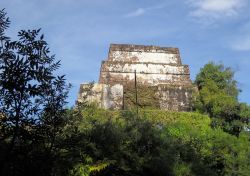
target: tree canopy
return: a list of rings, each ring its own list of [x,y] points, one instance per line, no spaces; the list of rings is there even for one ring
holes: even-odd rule
[[[197,75],[196,78],[195,83],[199,90],[194,98],[194,109],[200,112],[209,114],[210,117],[213,118],[213,125],[222,127],[226,131],[232,134],[237,135],[243,130],[249,129],[249,118],[250,120],[249,111],[249,106],[245,104],[238,101],[238,95],[240,90],[237,86],[237,82],[234,78],[234,73],[230,67],[226,68],[221,64],[217,64],[210,62],[203,67]]]
[[[207,85],[209,81],[213,81],[217,88],[224,92],[224,93],[237,99],[240,90],[237,86],[237,82],[238,81],[234,80],[234,71],[229,67],[225,68],[223,64],[216,64],[212,62],[210,62],[203,67],[197,75],[195,81],[195,82],[199,89],[200,90]]]
[[[64,105],[65,106],[68,89],[68,85],[66,85],[64,76],[55,76],[54,72],[59,68],[60,62],[55,60],[54,56],[50,54],[47,42],[44,40],[44,36],[39,34],[41,30],[21,30],[18,34],[19,40],[13,41],[5,35],[5,31],[8,27],[10,22],[3,9],[0,12],[0,118],[0,171],[1,175],[20,175],[29,173],[30,170],[34,171],[36,167],[37,172],[44,170],[42,162],[50,161],[53,156],[56,149],[55,142],[55,137],[60,130],[60,126],[63,121],[62,115],[65,113]],[[36,158],[42,157],[44,161]],[[43,175],[49,175],[45,173]]]
[[[249,175],[250,158],[249,155],[249,134],[243,132],[237,137],[229,134],[218,128],[214,129],[210,126],[211,122],[211,118],[206,115],[190,112],[170,112],[159,110],[140,110],[138,117],[134,111],[117,111],[103,110],[91,105],[85,107],[73,110],[68,114],[72,119],[72,126],[68,126],[63,133],[62,140],[72,141],[73,144],[64,149],[64,156],[71,158],[72,170],[70,170],[70,175],[111,175],[115,176],[124,175],[155,175],[159,176],[164,175],[194,175]]]

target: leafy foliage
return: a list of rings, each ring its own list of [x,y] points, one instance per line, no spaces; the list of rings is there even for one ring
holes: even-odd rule
[[[211,62],[207,64],[200,70],[200,72],[196,77],[195,83],[196,83],[200,91],[203,87],[206,87],[207,81],[213,81],[219,89],[224,91],[227,95],[237,98],[238,95],[240,91],[237,87],[237,82],[233,79],[234,73],[230,67],[225,68],[222,64],[216,64],[212,62]]]
[[[49,165],[43,165],[42,163],[47,162],[51,164],[53,158],[56,153],[55,139],[57,134],[60,133],[60,129],[63,124],[63,115],[65,112],[64,108],[66,101],[69,86],[66,85],[64,76],[55,76],[54,73],[60,66],[60,62],[55,60],[55,56],[50,56],[48,45],[44,39],[43,35],[39,35],[40,30],[30,30],[26,31],[22,30],[18,33],[19,41],[11,41],[9,37],[6,37],[4,31],[9,25],[9,21],[3,9],[0,13],[0,91],[0,128],[1,132],[0,139],[0,171],[1,175],[28,175],[35,171],[37,172],[41,171],[41,175],[47,175],[51,171]]]
[[[86,163],[84,159],[75,161],[75,166],[87,167],[89,175],[249,175],[248,168],[250,164],[249,151],[249,133],[242,133],[238,138],[226,133],[219,129],[212,129],[210,126],[211,120],[208,116],[197,113],[179,112],[169,112],[158,110],[140,110],[139,117],[132,111],[111,111],[99,109],[93,106],[89,106],[78,110],[73,110],[72,116],[83,117],[74,122],[77,132],[66,129],[67,133],[71,134],[71,139],[76,138],[73,136],[82,136],[79,144],[74,142],[74,148],[78,148],[82,152],[76,151],[77,154],[81,153],[93,163],[104,163],[105,167],[97,172],[90,172],[90,165]]]
[[[224,66],[220,64],[218,65],[211,62],[205,65],[197,76],[195,82],[199,90],[198,94],[195,97],[194,105],[194,109],[200,112],[209,114],[210,117],[213,118],[213,126],[220,126],[226,131],[237,136],[244,129],[249,128],[249,121],[250,117],[248,113],[249,107],[245,104],[239,103],[237,98],[240,91],[237,87],[237,82],[233,79],[234,73],[230,68],[224,68]]]

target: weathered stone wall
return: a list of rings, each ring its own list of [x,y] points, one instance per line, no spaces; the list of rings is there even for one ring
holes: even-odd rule
[[[192,83],[190,79],[190,74],[188,65],[182,65],[181,59],[178,48],[172,48],[152,46],[132,45],[122,45],[112,44],[109,50],[108,59],[102,62],[101,68],[100,70],[99,85],[95,85],[91,91],[93,93],[88,97],[88,101],[94,100],[99,102],[99,106],[108,109],[119,109],[127,107],[124,103],[124,95],[125,91],[124,87],[126,87],[126,92],[129,92],[128,87],[132,89],[135,81],[135,74],[134,72],[136,69],[137,83],[147,87],[158,87],[155,93],[158,96],[159,108],[167,110],[180,111],[185,111],[189,110],[191,98],[192,87]],[[81,88],[80,91],[79,101],[84,94],[81,92],[85,89]],[[142,100],[143,100],[143,97],[138,97]]]
[[[121,84],[111,85],[104,84],[103,87],[102,96],[102,100],[101,98],[102,103],[101,107],[105,109],[121,109],[123,105],[123,86]]]
[[[161,84],[191,84],[190,76],[189,71],[189,66],[181,64],[181,60],[178,48],[172,48],[151,46],[131,45],[116,45],[112,44],[109,51],[109,56],[107,60],[102,62],[101,68],[100,72],[99,83],[106,84],[117,84],[115,83],[124,84],[134,81],[134,71],[136,70],[138,78],[138,82],[149,85],[149,86]]]
[[[160,102],[158,90],[158,86],[149,86],[141,84],[137,84],[137,88],[135,91],[135,87],[133,84],[129,84],[124,86],[124,109],[131,109],[136,107],[136,104],[139,108],[148,109],[160,109]],[[135,98],[136,93],[137,91],[137,105],[136,102],[136,96]]]
[[[158,85],[158,88],[160,109],[176,111],[190,111],[191,109],[191,97],[193,89],[193,87],[191,86],[184,85],[180,86],[176,85]]]
[[[101,98],[102,99],[103,84],[84,83],[80,85],[80,89],[78,94],[77,103],[96,103],[100,108],[102,104]]]
[[[134,72],[134,70],[137,70],[137,73],[144,73],[171,74],[180,75],[185,74],[189,75],[189,69],[188,65],[174,65],[159,63],[154,63],[142,62],[132,63],[125,61],[103,61],[101,68],[101,72],[125,72],[123,73],[130,72]]]
[[[123,105],[123,86],[119,84],[113,85],[100,84],[94,83],[96,84],[87,83],[85,84],[81,84],[77,102],[80,103],[85,103],[89,104],[92,103],[96,104],[100,107],[106,109],[121,109],[121,108]]]
[[[185,84],[189,84],[190,82],[188,81],[189,77],[189,75],[183,75],[163,74],[137,73],[137,81],[140,83],[148,85],[152,85],[165,84],[167,81],[167,84],[181,84],[179,85]],[[135,75],[134,72],[128,72],[126,73],[122,72],[102,72],[101,76],[100,77],[100,83],[105,84],[117,84],[117,83],[121,84],[125,84],[131,82],[131,83],[134,82]]]
[[[173,48],[163,47],[153,46],[133,45],[129,45],[111,44],[109,52],[108,60],[111,61],[121,61],[121,60],[134,63],[137,62],[162,63],[167,64],[175,64],[180,65],[181,61],[178,48]]]

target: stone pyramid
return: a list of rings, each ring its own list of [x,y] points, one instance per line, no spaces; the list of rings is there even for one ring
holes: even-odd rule
[[[193,89],[188,65],[182,65],[181,59],[178,48],[152,46],[117,44],[111,44],[107,60],[102,62],[100,72],[99,83],[91,85],[89,84],[81,84],[78,98],[78,102],[96,102],[101,108],[110,109],[124,109],[126,106],[126,98],[125,94],[131,90],[134,91],[135,80],[136,78],[136,84],[139,88],[142,87],[142,92],[145,92],[147,88],[154,90],[151,96],[157,101],[158,108],[161,109],[176,111],[188,111],[190,108],[192,89]],[[146,95],[142,93],[140,98],[142,102],[145,95],[146,98]]]

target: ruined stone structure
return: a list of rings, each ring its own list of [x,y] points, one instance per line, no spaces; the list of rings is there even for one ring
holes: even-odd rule
[[[134,96],[135,92],[135,77],[136,75],[136,80],[138,92],[138,104],[142,107],[147,106],[146,99],[148,103],[153,102],[156,108],[175,111],[187,111],[190,109],[190,105],[192,89],[192,83],[190,79],[190,74],[188,65],[182,65],[181,59],[178,48],[174,48],[153,46],[129,45],[111,44],[107,60],[102,62],[99,79],[99,83],[93,84],[81,84],[77,102],[96,102],[101,107],[107,109],[126,109],[130,107],[126,105],[135,102]],[[145,93],[150,91],[150,94]]]

